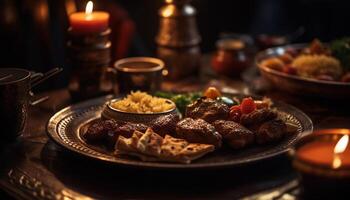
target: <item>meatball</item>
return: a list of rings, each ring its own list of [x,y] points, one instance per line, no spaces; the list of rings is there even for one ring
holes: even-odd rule
[[[276,119],[275,120],[271,120],[264,123],[260,126],[256,135],[256,142],[259,144],[263,144],[272,142],[280,140],[286,133],[287,131],[287,126],[282,120]]]
[[[237,149],[245,147],[248,145],[253,143],[255,138],[255,134],[251,131],[236,122],[223,120],[218,120],[213,123],[213,124],[216,130],[222,135],[223,139],[223,141],[227,143],[230,147]]]
[[[277,117],[277,113],[271,109],[263,108],[264,109],[259,109],[255,110],[252,112],[251,113],[242,115],[240,121],[242,125],[247,126],[253,126],[269,120],[274,119]]]
[[[104,120],[100,121],[97,121],[92,123],[88,128],[86,132],[83,136],[83,138],[87,140],[87,142],[92,143],[96,143],[101,142],[106,140],[108,135],[111,134],[113,134],[114,135],[118,126],[117,122],[113,120]]]
[[[172,136],[176,135],[176,125],[179,121],[180,119],[178,114],[171,114],[167,115],[164,115],[159,117],[150,123],[152,124],[151,127],[154,132],[164,137],[166,135],[172,135]]]
[[[215,122],[213,121],[218,120],[223,119],[224,120],[228,119],[230,110],[228,106],[224,103],[221,101],[213,100],[209,98],[202,97],[193,103],[187,106],[185,116],[188,117],[195,119],[202,119],[210,123]]]
[[[176,130],[177,136],[190,142],[194,143],[211,144],[218,148],[221,146],[222,142],[222,138],[220,134],[215,130],[214,126],[213,126],[207,122],[201,119],[198,119],[186,118],[182,120],[176,125]]]
[[[127,138],[130,138],[132,135],[134,131],[139,131],[143,133],[147,130],[148,126],[144,125],[146,124],[138,123],[126,122],[117,127],[115,134],[116,132],[117,136],[121,135]]]

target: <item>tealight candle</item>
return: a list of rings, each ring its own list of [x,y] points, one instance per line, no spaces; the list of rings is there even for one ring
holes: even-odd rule
[[[335,195],[343,195],[350,192],[348,189],[350,186],[350,147],[349,142],[350,130],[344,129],[329,129],[317,131],[301,139],[295,147],[293,153],[293,165],[300,174],[301,176],[301,182],[306,194],[309,194],[313,196],[326,197],[324,196],[335,197]]]
[[[109,19],[109,14],[106,12],[97,11],[93,11],[93,5],[92,1],[89,1],[86,6],[85,12],[80,12],[74,13],[69,16],[69,19],[71,27],[73,33],[80,34],[84,34],[97,33],[102,32],[108,29]]]
[[[350,168],[350,148],[346,148],[349,139],[349,135],[344,135],[338,142],[334,141],[315,141],[300,147],[297,152],[299,158],[306,162],[310,162],[314,164],[321,165],[328,167],[334,168],[334,169],[342,167],[349,166]]]

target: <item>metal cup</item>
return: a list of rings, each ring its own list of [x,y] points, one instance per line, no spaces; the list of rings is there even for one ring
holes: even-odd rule
[[[156,58],[146,57],[130,57],[132,58],[127,58],[119,60],[114,64],[114,70],[116,74],[118,85],[119,93],[123,93],[123,94],[138,90],[143,91],[150,92],[154,92],[160,89],[163,76],[164,64],[162,60]]]
[[[28,112],[28,105],[33,104],[31,101],[31,87],[39,83],[57,73],[61,71],[61,69],[57,68],[54,69],[45,74],[32,72],[24,69],[14,68],[2,68],[0,71],[0,122],[2,130],[1,135],[2,140],[12,140],[22,134],[25,128]],[[35,104],[41,102],[48,98],[46,97],[40,99],[35,101]]]

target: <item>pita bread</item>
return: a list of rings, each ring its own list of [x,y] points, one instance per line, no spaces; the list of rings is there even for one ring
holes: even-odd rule
[[[128,139],[123,137],[124,136],[119,136],[116,146],[116,154],[122,154],[126,155],[135,156],[144,161],[162,161],[171,162],[190,163],[191,161],[199,158],[210,152],[214,151],[215,148],[214,145],[204,144],[200,144],[190,143],[183,139],[176,138],[166,135],[164,139],[156,133],[151,129],[149,127],[143,135],[141,132],[135,131],[132,136],[132,137]]]
[[[138,152],[137,148],[137,144],[140,138],[142,137],[143,133],[138,131],[134,131],[134,132],[131,138],[126,138],[122,136],[119,136],[115,146],[115,149],[118,149],[124,151]]]
[[[149,127],[139,140],[137,144],[137,149],[141,152],[147,155],[155,156],[159,156],[161,152],[161,147],[163,140],[163,138],[157,134],[153,132],[154,131],[150,128]]]
[[[214,151],[215,147],[213,145],[188,143],[186,140],[174,138],[168,135],[166,135],[163,141],[162,148],[161,146],[162,150],[161,159],[169,161],[173,161],[185,163],[189,163],[193,160],[197,159],[210,152]]]
[[[206,154],[215,150],[215,148],[213,145],[203,144],[196,144],[192,143],[187,146],[180,152],[180,156],[183,156],[190,160],[194,160],[199,158]]]

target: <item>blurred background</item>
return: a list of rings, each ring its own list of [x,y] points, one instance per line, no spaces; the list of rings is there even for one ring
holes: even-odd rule
[[[243,0],[238,1],[226,0],[193,0],[192,5],[197,8],[197,22],[202,39],[201,48],[203,53],[209,53],[215,50],[215,43],[220,36],[225,33],[237,33],[255,36],[262,34],[277,35],[287,35],[297,33],[292,42],[307,42],[315,38],[326,42],[339,37],[350,35],[350,28],[345,20],[350,18],[350,1],[332,0]],[[0,0],[0,30],[1,54],[0,67],[19,67],[44,72],[56,66],[64,67],[64,73],[47,84],[41,86],[40,90],[59,88],[67,86],[70,67],[66,65],[65,48],[68,24],[68,14],[77,11],[83,11],[87,2],[83,0],[76,1],[72,0]],[[156,46],[154,39],[158,30],[158,9],[165,3],[161,0],[95,0],[95,9],[108,11],[111,15],[110,24],[112,31],[112,57],[113,61],[123,57],[132,56],[154,56]]]

